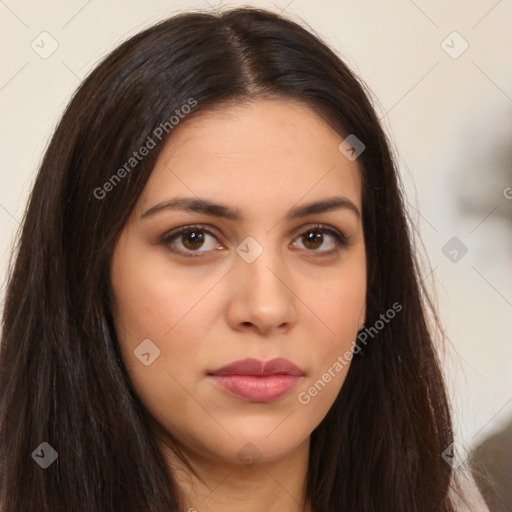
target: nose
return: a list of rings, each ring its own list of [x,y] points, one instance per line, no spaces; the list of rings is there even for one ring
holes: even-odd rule
[[[227,314],[228,322],[233,329],[253,331],[263,334],[278,333],[284,333],[291,329],[298,319],[295,306],[297,299],[293,291],[293,285],[292,278],[279,257],[270,255],[270,251],[265,250],[253,263],[248,263],[241,258],[237,258],[234,269],[230,273],[230,294]]]

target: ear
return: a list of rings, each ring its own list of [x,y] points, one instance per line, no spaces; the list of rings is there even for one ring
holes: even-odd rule
[[[364,327],[366,319],[366,308],[367,307],[363,306],[360,316],[359,321],[359,325],[358,330],[360,330]]]

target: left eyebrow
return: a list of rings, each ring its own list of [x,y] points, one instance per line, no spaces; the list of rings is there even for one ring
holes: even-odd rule
[[[347,209],[355,214],[359,218],[361,217],[361,213],[355,204],[346,197],[337,196],[319,201],[313,202],[291,209],[284,218],[288,220],[304,217],[313,214],[322,213],[342,209]]]
[[[179,210],[200,213],[221,218],[225,218],[231,220],[241,220],[243,217],[240,209],[227,206],[199,198],[176,198],[160,203],[152,207],[141,215],[141,219],[149,217],[166,210]],[[286,221],[304,217],[313,214],[323,213],[341,209],[346,209],[352,212],[359,218],[361,218],[361,213],[355,204],[349,198],[337,196],[309,203],[291,209],[285,216]]]

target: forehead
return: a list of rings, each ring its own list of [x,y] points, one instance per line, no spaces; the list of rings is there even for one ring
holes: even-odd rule
[[[336,132],[309,106],[295,101],[271,100],[258,100],[244,106],[232,105],[201,113],[189,119],[175,129],[159,156],[149,181],[139,201],[139,211],[157,201],[169,199],[173,195],[199,196],[214,199],[220,196],[243,210],[253,207],[297,203],[303,198],[304,202],[338,194],[346,196],[361,208],[361,181],[359,167],[356,161],[350,161],[337,149],[344,137]]]

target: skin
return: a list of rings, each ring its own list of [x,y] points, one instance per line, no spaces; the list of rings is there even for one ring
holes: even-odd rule
[[[291,101],[260,99],[248,105],[226,107],[195,116],[178,126],[163,150],[130,219],[120,235],[112,256],[111,275],[115,304],[113,313],[122,355],[134,389],[154,421],[157,440],[178,484],[186,510],[202,512],[228,511],[302,511],[310,436],[330,409],[343,384],[350,361],[306,404],[298,402],[299,393],[307,391],[352,345],[364,322],[366,291],[366,256],[361,218],[347,207],[291,220],[283,218],[290,208],[336,196],[348,198],[361,213],[361,180],[358,162],[349,160],[337,149],[344,137],[332,130],[316,113],[303,104]],[[250,402],[220,390],[206,373],[247,356],[265,361],[280,356],[290,360],[305,372],[291,392],[269,403]],[[242,220],[231,220],[195,212],[166,210],[141,218],[151,207],[176,197],[203,198],[241,210]],[[336,252],[335,238],[327,232],[317,241],[308,240],[308,229],[320,223],[347,236],[348,243]],[[200,243],[189,234],[179,235],[165,245],[160,241],[178,227],[200,224],[214,235],[202,231],[204,238]],[[235,250],[250,235],[264,251],[250,264]],[[133,352],[147,338],[161,351],[147,367]],[[252,455],[259,460],[249,466],[241,455]],[[170,249],[195,255],[188,258]]]

